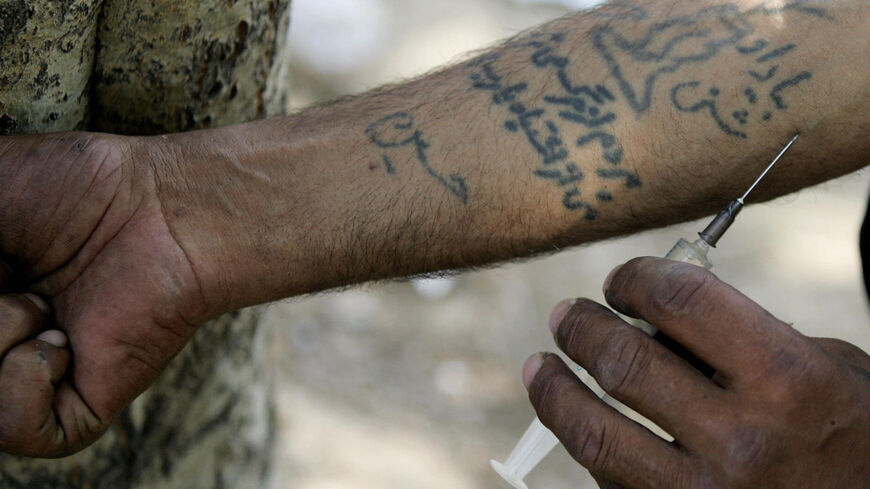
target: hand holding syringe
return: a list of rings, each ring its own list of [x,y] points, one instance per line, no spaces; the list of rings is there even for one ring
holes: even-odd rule
[[[798,139],[800,135],[796,135],[785,147],[742,197],[734,201],[713,220],[700,234],[700,238],[692,242],[681,238],[665,257],[671,260],[691,263],[709,269],[713,267],[707,256],[709,249],[715,246],[733,223],[745,204],[745,200],[754,189]],[[504,463],[492,460],[491,465],[504,479],[517,489],[528,489],[522,479],[560,442],[536,417]],[[705,375],[710,376],[714,375],[714,370],[645,321],[629,319],[629,323],[641,329],[682,357]],[[602,399],[610,405],[622,410],[627,409],[617,401],[603,393]],[[667,434],[647,420],[646,425],[661,435]]]

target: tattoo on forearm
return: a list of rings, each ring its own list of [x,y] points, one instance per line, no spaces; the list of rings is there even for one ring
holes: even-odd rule
[[[826,8],[810,4],[809,0],[790,2],[779,8],[769,8],[764,5],[742,13],[738,6],[729,4],[706,8],[694,15],[677,17],[659,22],[651,26],[644,35],[637,39],[629,39],[619,32],[615,26],[602,26],[593,30],[592,41],[599,54],[606,62],[622,93],[633,110],[640,116],[649,109],[657,85],[661,77],[678,73],[683,67],[707,62],[728,48],[734,47],[738,53],[745,55],[758,55],[755,61],[763,70],[749,69],[748,74],[757,81],[766,82],[774,78],[780,70],[780,65],[768,66],[769,62],[779,60],[799,47],[795,44],[779,46],[765,52],[770,45],[767,39],[750,40],[748,44],[740,44],[755,33],[756,29],[752,21],[752,16],[768,16],[791,10],[815,16],[827,17]],[[695,107],[710,99],[697,99],[693,103],[680,105]],[[630,80],[624,73],[643,73],[637,80]],[[726,131],[733,136],[741,131]],[[719,90],[715,86],[709,90]],[[802,77],[802,81],[810,78]]]
[[[617,118],[611,107],[617,97],[605,85],[577,83],[569,74],[570,58],[558,55],[557,50],[566,37],[562,33],[551,34],[538,34],[510,45],[509,49],[524,49],[530,52],[529,62],[538,69],[554,70],[559,92],[546,95],[539,100],[529,100],[527,83],[508,83],[496,67],[501,55],[494,53],[480,58],[469,65],[473,69],[470,79],[475,89],[491,93],[493,104],[507,108],[510,118],[503,124],[509,132],[522,135],[539,156],[541,164],[533,171],[537,177],[555,182],[561,188],[564,208],[582,212],[585,219],[594,221],[599,214],[598,205],[613,201],[613,195],[603,188],[598,188],[589,199],[580,187],[591,178],[620,181],[627,188],[641,187],[641,180],[635,173],[621,166],[624,156],[623,148],[609,127]],[[577,162],[571,159],[571,139],[575,148],[590,146],[599,148],[605,165],[588,174],[582,170]],[[641,11],[635,10],[633,15],[640,15]]]
[[[768,122],[773,118],[775,111],[782,111],[788,108],[784,95],[785,91],[811,79],[813,75],[811,71],[802,71],[782,80],[782,66],[777,61],[798,47],[794,43],[780,47],[776,47],[755,59],[756,68],[747,70],[748,78],[743,89],[746,104],[741,104],[732,109],[730,117],[722,115],[725,111],[720,108],[719,97],[722,90],[715,84],[705,89],[703,83],[697,80],[677,84],[671,90],[671,101],[678,110],[685,112],[706,112],[723,132],[729,135],[745,139],[749,136],[744,128],[756,117],[763,122]],[[761,49],[742,49],[738,46],[738,53],[748,56],[757,54],[771,46],[767,40],[759,39],[753,45]],[[759,99],[758,92],[767,93],[767,99]]]
[[[788,105],[784,101],[782,93],[785,89],[796,86],[802,82],[812,78],[812,73],[808,71],[804,71],[794,77],[781,82],[772,88],[770,92],[770,97],[778,110],[784,110],[788,108]]]
[[[652,25],[643,36],[636,40],[625,37],[615,26],[608,25],[595,28],[592,33],[592,42],[598,53],[607,64],[621,91],[632,109],[640,115],[650,108],[656,84],[662,76],[675,73],[686,65],[702,63],[713,58],[723,49],[740,41],[753,31],[753,27],[735,5],[723,5],[704,9],[695,15],[672,18]],[[630,79],[626,73],[643,73],[636,79]]]
[[[396,175],[397,169],[393,159],[390,155],[404,148],[413,148],[413,156],[425,170],[428,174],[464,203],[467,203],[469,193],[467,184],[464,178],[455,174],[445,176],[434,169],[430,163],[427,152],[430,147],[422,132],[417,126],[412,114],[405,112],[398,112],[378,120],[367,127],[366,133],[373,145],[383,150],[382,161],[386,172],[391,175]]]
[[[666,86],[672,106],[686,114],[705,114],[726,135],[744,139],[749,137],[751,123],[771,121],[776,111],[787,110],[786,92],[813,77],[812,71],[789,72],[781,62],[799,51],[799,45],[792,43],[775,46],[769,39],[755,38],[755,17],[767,17],[789,11],[823,19],[831,19],[824,5],[831,0],[794,0],[783,2],[767,2],[744,12],[735,3],[703,8],[697,14],[654,21],[646,10],[629,2],[616,2],[591,14],[613,21],[591,30],[590,39],[595,51],[608,67],[612,81],[595,84],[585,83],[573,77],[583,69],[572,66],[572,58],[560,54],[567,37],[562,33],[537,33],[508,44],[504,50],[527,50],[531,67],[551,71],[558,93],[534,93],[528,81],[516,79],[515,71],[501,66],[503,53],[490,53],[469,63],[471,84],[476,89],[490,94],[493,105],[505,108],[508,117],[503,126],[511,133],[522,135],[541,159],[534,175],[557,183],[563,191],[563,204],[568,209],[580,211],[587,220],[597,219],[600,206],[613,201],[607,181],[620,181],[626,190],[643,186],[640,177],[624,164],[624,151],[612,127],[617,119],[616,104],[626,104],[639,119],[647,113],[655,100],[661,84]],[[748,59],[747,79],[736,89],[745,96],[737,101],[722,102],[723,88],[706,81],[678,78],[685,67],[705,64],[728,50]],[[572,157],[572,148],[588,147],[597,147],[603,161],[602,166],[586,171]],[[627,20],[633,27],[649,23],[640,36],[627,36],[621,30]],[[599,188],[589,191],[595,181]]]
[[[699,100],[695,97],[691,99],[693,101],[685,104],[681,102],[681,94],[684,90],[687,91],[697,88],[701,85],[701,81],[693,81],[678,84],[671,90],[671,98],[673,103],[678,110],[685,112],[707,112],[713,119],[722,131],[731,136],[739,137],[744,139],[748,137],[746,133],[731,127],[723,118],[719,112],[718,99],[721,93],[719,89],[714,87],[709,89],[705,97]],[[733,116],[741,122],[745,124],[748,119],[748,112],[743,112],[735,111]]]
[[[773,59],[779,57],[783,56],[791,51],[797,47],[795,44],[789,44],[779,48],[777,48],[770,52],[763,55],[756,60],[759,63],[764,63]]]
[[[749,70],[749,75],[758,82],[765,82],[770,80],[778,73],[779,65],[771,67],[766,74],[761,74],[753,70]]]

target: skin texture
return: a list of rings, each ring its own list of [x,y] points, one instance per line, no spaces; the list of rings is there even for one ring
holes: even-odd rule
[[[864,70],[870,63],[863,39],[870,23],[865,6],[850,2],[824,3],[825,17],[801,10],[759,10],[754,3],[641,1],[646,16],[639,21],[617,6],[565,18],[508,42],[489,53],[418,80],[314,108],[283,118],[159,139],[172,156],[157,168],[158,191],[171,227],[197,269],[221,282],[221,290],[239,305],[376,279],[483,265],[702,216],[718,210],[743,191],[794,133],[803,131],[801,140],[753,196],[756,203],[863,167],[870,144],[865,136],[870,103]],[[758,83],[748,72],[775,68],[774,80]],[[627,39],[649,39],[637,60]],[[743,125],[733,115],[743,107],[753,109]],[[838,49],[836,58],[823,54],[833,38]],[[781,95],[786,108],[778,109],[773,95]],[[759,63],[789,44],[791,50]],[[755,96],[754,106],[744,92],[751,87]],[[202,234],[216,237],[205,243],[198,239]],[[248,257],[241,268],[238,256]]]
[[[794,1],[777,8],[757,4],[653,0],[628,8],[625,3],[567,17],[464,63],[417,80],[284,117],[206,131],[137,138],[80,132],[0,139],[0,266],[6,291],[40,293],[52,306],[52,325],[68,334],[71,363],[59,383],[49,377],[33,390],[57,389],[52,403],[41,403],[38,418],[59,420],[51,437],[8,429],[0,445],[6,452],[47,457],[71,453],[94,441],[123,406],[148,387],[204,320],[240,307],[358,282],[481,265],[662,225],[712,212],[734,197],[796,131],[803,130],[801,141],[754,196],[768,199],[863,167],[870,147],[866,134],[870,101],[866,88],[868,12],[862,1]],[[22,405],[13,403],[0,410],[3,426],[21,426]],[[828,54],[834,38],[838,56]]]
[[[530,358],[524,369],[524,382],[541,421],[558,436],[575,459],[595,474],[603,488],[786,488],[790,487],[865,488],[870,477],[870,463],[867,459],[870,419],[866,407],[870,399],[870,356],[855,347],[838,340],[805,337],[708,271],[692,265],[651,258],[635,259],[615,270],[605,287],[606,300],[616,312],[649,321],[717,370],[710,380],[651,338],[624,322],[612,310],[586,299],[556,309],[551,323],[558,346],[595,378],[606,392],[659,425],[676,439],[670,444],[600,401],[557,356],[544,354]]]

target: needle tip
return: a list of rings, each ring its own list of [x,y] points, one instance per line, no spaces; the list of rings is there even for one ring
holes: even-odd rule
[[[797,133],[781,151],[778,155],[767,168],[758,178],[742,197],[738,200],[742,205],[745,200],[749,195],[755,188],[773,168],[793,145],[800,136],[800,133]]]

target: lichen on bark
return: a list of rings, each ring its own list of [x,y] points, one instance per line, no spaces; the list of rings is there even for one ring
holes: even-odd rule
[[[285,112],[288,81],[286,74],[286,35],[289,22],[289,0],[0,0],[0,134],[48,132],[76,129],[90,129],[123,134],[149,134],[173,132],[237,123]]]
[[[266,87],[276,59],[282,57],[286,38],[286,18],[288,2],[272,0],[200,0],[196,1],[156,0],[149,1],[105,0],[100,28],[94,77],[93,126],[98,129],[140,134],[168,132],[248,121],[266,115]]]
[[[0,135],[25,132],[49,132],[85,127],[89,102],[88,85],[93,67],[97,22],[100,0],[70,0],[46,1],[0,0]]]

